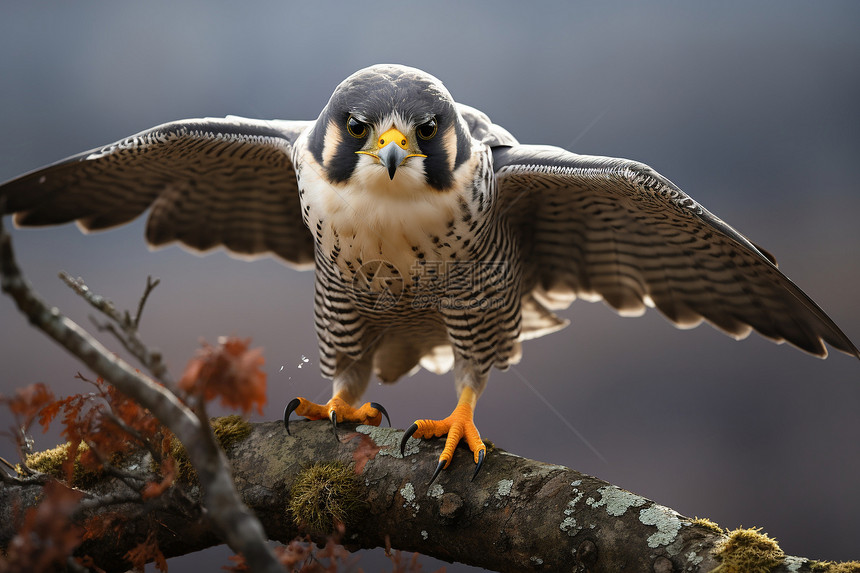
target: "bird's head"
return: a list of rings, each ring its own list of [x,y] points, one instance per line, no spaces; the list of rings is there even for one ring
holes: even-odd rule
[[[338,184],[355,183],[364,188],[379,188],[385,192],[396,193],[408,189],[442,192],[451,188],[455,181],[455,171],[470,158],[471,140],[468,129],[448,91],[438,79],[420,70],[400,65],[375,65],[352,74],[337,87],[309,135],[309,147],[330,182]]]

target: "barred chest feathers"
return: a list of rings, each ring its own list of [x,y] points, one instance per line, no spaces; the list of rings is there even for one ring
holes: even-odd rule
[[[490,160],[489,153],[476,153],[455,172],[456,182],[452,189],[441,192],[426,187],[420,160],[401,166],[393,182],[381,171],[357,169],[354,177],[344,184],[332,184],[323,177],[321,168],[308,154],[296,161],[303,217],[315,239],[318,269],[326,268],[336,273],[348,291],[358,296],[390,290],[398,298],[444,284],[446,271],[470,260],[480,229],[476,222],[489,203],[492,192],[490,178],[475,175],[492,171],[486,163]],[[479,170],[477,162],[484,163]]]

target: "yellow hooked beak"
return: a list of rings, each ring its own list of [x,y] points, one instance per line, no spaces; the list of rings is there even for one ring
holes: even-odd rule
[[[361,150],[355,152],[358,154],[366,154],[379,160],[381,164],[387,168],[390,179],[393,179],[396,170],[404,161],[410,157],[428,157],[424,154],[418,153],[409,153],[410,149],[410,143],[407,137],[396,128],[392,127],[378,137],[375,147],[367,151]]]

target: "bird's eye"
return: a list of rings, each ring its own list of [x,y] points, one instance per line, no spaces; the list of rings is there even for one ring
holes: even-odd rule
[[[419,138],[423,140],[430,140],[436,135],[438,127],[437,121],[434,118],[416,127],[416,132]]]
[[[354,116],[350,115],[348,119],[346,124],[347,130],[350,135],[355,138],[362,138],[366,136],[368,131],[368,126],[364,123],[355,118]]]

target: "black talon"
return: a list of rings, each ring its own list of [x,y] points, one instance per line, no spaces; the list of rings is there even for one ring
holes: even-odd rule
[[[388,423],[389,427],[391,427],[391,424],[389,416],[387,412],[383,406],[379,404],[374,402],[370,402],[370,406],[380,411],[383,415]]]
[[[401,456],[405,455],[405,446],[408,440],[418,429],[418,423],[413,423],[404,433],[401,440],[400,445]]]
[[[301,402],[298,398],[293,398],[287,405],[284,411],[284,424],[288,435],[291,435],[289,428],[289,417],[292,412],[299,406]]]
[[[330,420],[332,425],[334,435],[337,441],[340,442],[340,440],[337,434],[337,415],[335,410],[332,410],[329,415]]]
[[[474,480],[481,468],[485,457],[485,450],[479,450],[477,466],[471,479],[471,481],[475,481]]]
[[[428,487],[432,484],[437,477],[445,466],[446,463],[445,460],[440,460],[434,473],[429,483],[428,482]]]

